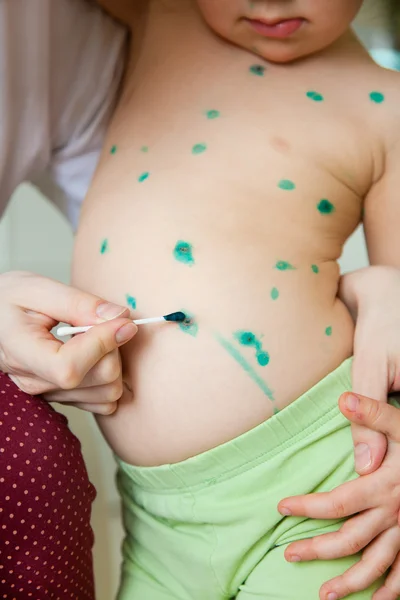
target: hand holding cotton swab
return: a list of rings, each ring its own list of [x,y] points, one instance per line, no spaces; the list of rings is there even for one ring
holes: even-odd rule
[[[165,322],[182,322],[186,319],[186,315],[182,312],[178,312],[172,313],[164,316],[147,318],[137,320],[133,320],[133,323],[137,325],[142,325],[154,323]],[[58,328],[57,332],[56,332],[59,337],[63,337],[74,334],[83,333],[87,331],[93,327],[93,325],[89,326],[85,326],[77,327],[66,326]]]

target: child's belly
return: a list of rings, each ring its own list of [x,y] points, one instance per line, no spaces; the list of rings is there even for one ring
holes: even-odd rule
[[[352,351],[353,324],[347,309],[336,297],[339,275],[337,264],[338,241],[334,235],[316,234],[316,222],[302,223],[301,212],[292,221],[266,204],[264,198],[254,199],[249,210],[243,211],[243,191],[204,196],[197,188],[188,191],[189,196],[171,191],[153,189],[150,201],[133,200],[126,187],[114,195],[111,203],[109,193],[98,186],[86,204],[76,244],[73,284],[113,301],[123,303],[136,301],[135,317],[154,316],[182,310],[194,317],[194,324],[186,330],[168,323],[140,327],[138,336],[122,349],[125,391],[115,415],[98,419],[100,427],[115,452],[128,462],[143,465],[154,465],[180,461],[231,439],[257,425],[291,402],[340,364]]]

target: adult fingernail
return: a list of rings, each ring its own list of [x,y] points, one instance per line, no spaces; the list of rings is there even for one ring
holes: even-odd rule
[[[358,443],[355,448],[355,466],[357,471],[363,470],[368,467],[371,463],[371,454],[369,446],[365,443]]]
[[[137,327],[134,323],[129,323],[124,325],[118,330],[117,331],[115,337],[117,343],[119,344],[124,343],[130,340],[134,336],[137,331]]]
[[[356,396],[352,394],[347,394],[346,397],[345,403],[348,410],[352,412],[356,412],[359,406],[359,398]]]
[[[338,600],[338,595],[335,593],[332,592],[328,594],[327,599],[328,600]]]
[[[118,305],[110,303],[105,303],[98,305],[96,313],[98,317],[104,320],[111,320],[120,316],[124,313],[128,311],[128,309]]]

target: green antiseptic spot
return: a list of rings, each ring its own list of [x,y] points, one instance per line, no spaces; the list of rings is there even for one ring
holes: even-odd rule
[[[219,334],[215,334],[216,339],[221,345],[229,354],[242,368],[253,381],[273,403],[274,401],[274,397],[272,391],[267,384],[258,374],[255,370],[247,361],[244,357],[238,350],[235,346]]]
[[[370,99],[375,103],[379,104],[383,102],[385,98],[385,96],[380,92],[376,91],[372,91],[369,95]]]
[[[279,290],[275,287],[273,288],[272,289],[270,295],[272,300],[277,300],[279,297]]]
[[[186,316],[184,321],[179,323],[179,326],[182,331],[194,337],[196,337],[196,336],[198,332],[198,325],[195,320],[193,316],[189,314],[185,309],[184,311],[182,311]]]
[[[277,415],[280,411],[279,409],[275,407],[273,411],[273,415]]]
[[[205,112],[207,118],[211,120],[214,119],[218,118],[220,116],[220,112],[217,110],[209,110]]]
[[[268,353],[266,352],[258,352],[256,356],[258,362],[260,366],[267,366],[270,360],[270,357]]]
[[[257,347],[258,343],[256,336],[251,332],[245,331],[239,331],[234,334],[234,336],[240,344],[247,346],[252,346]]]
[[[265,70],[265,66],[259,64],[255,64],[251,66],[250,65],[249,71],[253,74],[258,76],[261,77],[264,75],[266,68]]]
[[[112,154],[115,154],[117,151],[117,146],[115,145],[113,145],[110,150],[111,155]]]
[[[278,186],[280,189],[289,191],[294,190],[296,186],[295,185],[291,180],[284,179],[280,181],[279,180]]]
[[[324,100],[324,99],[323,95],[315,91],[308,91],[306,94],[306,96],[316,102],[320,102]]]
[[[332,328],[333,327],[329,326],[325,329],[325,333],[327,336],[331,336],[332,334]]]
[[[149,172],[144,172],[138,177],[138,181],[139,183],[143,182],[149,178],[150,174]]]
[[[187,265],[193,265],[195,261],[194,262],[192,245],[189,243],[181,240],[177,242],[173,252],[175,259]]]
[[[330,201],[326,199],[323,199],[318,203],[317,208],[321,214],[331,214],[335,211],[335,207],[334,206]]]
[[[317,265],[313,264],[312,266],[311,264],[311,268],[313,272],[313,273],[318,274],[319,272],[319,267]]]
[[[192,154],[197,155],[202,153],[206,151],[207,147],[206,144],[202,143],[197,143],[199,144],[195,144],[192,148]]]
[[[147,153],[149,150],[148,146],[142,146],[141,148],[141,152],[143,153]]]
[[[109,249],[108,241],[109,240],[105,239],[101,242],[101,245],[100,250],[101,254],[105,254]]]
[[[281,261],[277,261],[275,268],[281,271],[294,270],[297,268],[295,267],[289,263],[290,262],[279,260]]]
[[[128,305],[131,309],[135,310],[137,306],[136,299],[132,296],[128,294],[126,294],[126,301]]]

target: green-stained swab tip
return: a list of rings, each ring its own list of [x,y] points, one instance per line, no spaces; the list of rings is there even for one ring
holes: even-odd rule
[[[164,316],[165,321],[176,322],[184,322],[186,318],[186,317],[185,313],[184,313],[180,311],[172,313]]]

